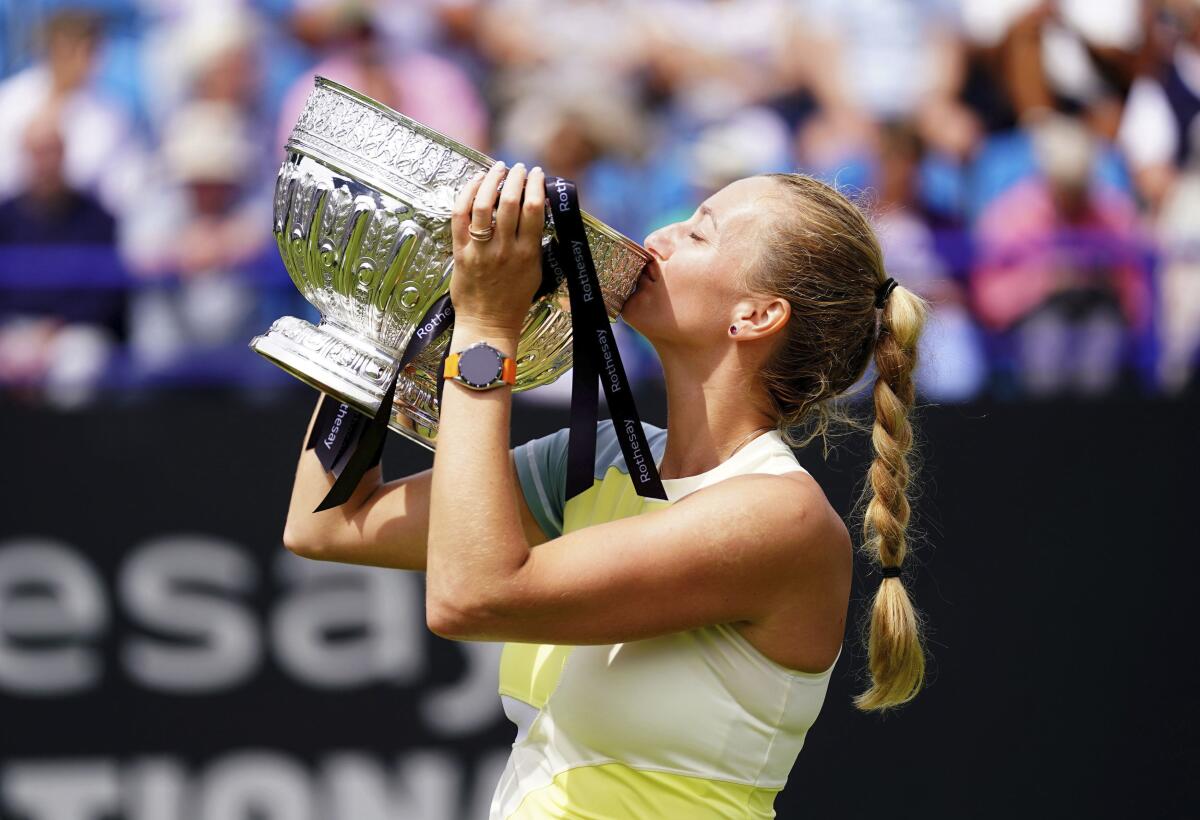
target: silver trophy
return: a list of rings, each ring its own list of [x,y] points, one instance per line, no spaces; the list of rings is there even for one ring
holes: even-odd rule
[[[476,172],[488,170],[494,161],[345,86],[319,77],[289,140],[275,188],[273,230],[287,271],[303,295],[322,315],[316,326],[296,317],[282,317],[249,343],[254,350],[301,380],[372,417],[377,412],[408,343],[420,329],[415,326],[433,303],[448,292],[453,265],[449,219],[456,194]],[[516,392],[551,383],[572,366],[572,328],[566,280],[556,290],[534,301],[527,315],[516,353]],[[433,451],[438,425],[437,389],[443,352],[452,334],[444,333],[405,366],[398,377],[388,427]],[[610,321],[615,321],[649,258],[644,248],[584,213],[584,225]]]

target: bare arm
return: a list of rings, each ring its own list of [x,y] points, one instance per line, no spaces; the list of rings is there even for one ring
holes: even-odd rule
[[[291,551],[305,558],[421,571],[425,571],[432,469],[427,469],[394,481],[382,482],[382,469],[378,465],[367,472],[349,500],[344,505],[317,513],[312,513],[333,485],[335,478],[324,470],[314,451],[304,449],[317,415],[315,408],[303,438],[283,538],[284,545]],[[519,516],[530,544],[539,544],[548,540],[530,511],[522,492],[516,493]],[[510,449],[509,461],[516,486],[521,486]]]

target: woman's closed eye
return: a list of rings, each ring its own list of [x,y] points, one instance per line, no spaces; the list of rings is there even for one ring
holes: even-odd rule
[[[689,233],[689,237],[696,240],[702,242],[707,240],[700,236],[694,232]]]

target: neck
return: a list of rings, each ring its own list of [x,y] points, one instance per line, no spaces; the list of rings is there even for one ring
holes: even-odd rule
[[[776,419],[763,408],[771,406],[762,388],[746,389],[755,382],[752,370],[737,360],[739,345],[730,345],[724,360],[704,362],[693,349],[674,356],[661,354],[667,397],[668,418],[666,447],[660,467],[660,478],[667,479],[694,476],[712,469],[757,436],[776,426]]]

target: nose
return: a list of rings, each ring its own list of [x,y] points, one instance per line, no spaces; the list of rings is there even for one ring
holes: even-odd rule
[[[655,257],[660,261],[665,260],[670,253],[671,245],[668,232],[666,228],[660,228],[647,236],[643,244],[646,249]]]

